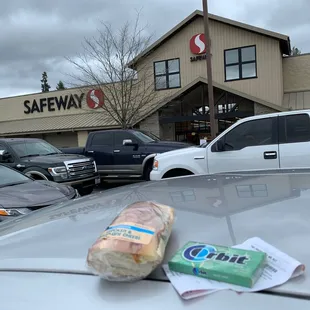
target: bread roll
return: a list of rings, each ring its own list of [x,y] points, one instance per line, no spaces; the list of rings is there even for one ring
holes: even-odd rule
[[[87,262],[88,265],[94,273],[107,280],[114,281],[134,281],[142,279],[148,276],[163,260],[166,246],[170,236],[174,220],[174,208],[154,202],[143,201],[131,204],[124,209],[119,214],[88,251]]]

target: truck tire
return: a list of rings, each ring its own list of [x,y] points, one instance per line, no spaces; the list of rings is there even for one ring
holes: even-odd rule
[[[94,187],[92,186],[89,187],[81,188],[78,189],[79,194],[82,196],[90,195],[93,191],[94,189]]]
[[[33,178],[35,180],[45,180],[50,181],[51,179],[51,178],[45,170],[38,167],[32,167],[34,168],[29,168],[23,171],[23,175],[24,174],[29,177]]]

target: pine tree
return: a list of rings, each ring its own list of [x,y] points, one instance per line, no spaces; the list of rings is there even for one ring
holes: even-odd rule
[[[46,72],[43,72],[42,75],[41,84],[41,88],[42,92],[49,92],[50,87],[51,88],[49,84],[48,83],[48,77]]]
[[[294,46],[291,51],[291,55],[293,56],[300,55],[301,54],[301,50]]]
[[[56,86],[56,90],[64,90],[67,88],[63,85],[65,84],[60,80]]]

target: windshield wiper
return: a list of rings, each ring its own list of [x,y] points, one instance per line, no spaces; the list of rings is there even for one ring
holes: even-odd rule
[[[45,155],[43,156],[56,155],[61,153],[54,152],[52,153],[43,154]]]
[[[20,158],[32,157],[41,156],[43,155],[39,154],[30,154],[28,155],[20,156]]]

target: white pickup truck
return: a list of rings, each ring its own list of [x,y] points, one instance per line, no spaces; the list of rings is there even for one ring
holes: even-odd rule
[[[154,158],[153,169],[150,176],[150,180],[156,180],[194,174],[210,174],[227,172],[257,170],[268,169],[272,170],[294,168],[310,168],[310,110],[300,110],[268,114],[250,117],[239,120],[208,144],[201,145],[200,147],[191,147],[159,154]]]

